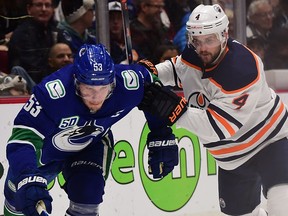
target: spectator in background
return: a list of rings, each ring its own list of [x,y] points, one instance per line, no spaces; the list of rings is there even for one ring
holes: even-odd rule
[[[127,63],[126,49],[125,44],[124,32],[123,27],[122,13],[121,6],[120,2],[116,1],[112,1],[108,3],[109,15],[109,21],[110,41],[110,50],[111,56],[115,64],[123,63]],[[133,58],[134,63],[138,60],[138,55],[137,53],[133,48],[132,52]]]
[[[66,41],[69,45],[72,51],[74,55],[78,50],[84,43],[89,44],[96,44],[96,37],[89,33],[88,29],[93,26],[94,12],[94,0],[61,0],[61,6],[62,10],[65,20],[59,23],[58,28],[63,31],[63,35]]]
[[[179,51],[177,47],[178,46],[173,45],[172,41],[171,43],[164,44],[159,46],[155,51],[153,59],[151,59],[151,61],[153,64],[157,64],[163,62],[167,60],[171,61],[172,58],[177,56],[179,55]],[[181,85],[180,83],[179,86],[169,86],[171,90],[175,91],[184,90],[180,87]]]
[[[234,13],[232,9],[228,8],[227,9],[226,7],[225,12],[227,16],[229,21],[228,32],[231,37],[235,37],[234,28]]]
[[[54,8],[51,0],[28,0],[27,7],[27,12],[31,17],[19,25],[17,27],[14,31],[10,41],[8,45],[8,52],[9,66],[10,70],[13,66],[22,66],[36,83],[39,83],[45,75],[43,72],[47,66],[47,58],[49,49],[57,42],[58,31],[55,23],[53,20],[53,16]]]
[[[22,0],[12,0],[6,1],[8,0],[0,0],[0,71],[2,71],[6,73],[9,73],[8,53],[8,42],[9,42],[14,30],[21,21],[26,20],[24,19],[28,17],[25,5]]]
[[[67,65],[68,64],[73,63],[74,57],[73,59],[73,54],[71,49],[68,44],[62,43],[56,43],[56,44],[52,46],[49,52],[48,60],[48,64],[47,75],[48,75]]]
[[[188,38],[187,36],[186,23],[188,20],[191,13],[189,11],[183,18],[181,22],[181,26],[182,26],[177,32],[173,39],[173,42],[174,44],[179,50],[181,52],[183,51],[187,44]]]
[[[171,58],[179,55],[179,52],[176,46],[171,43],[164,44],[159,46],[158,46],[156,50],[155,49],[154,57],[153,57],[151,62],[154,64],[157,64],[165,61],[166,60],[170,60]]]
[[[6,38],[5,35],[12,32],[23,19],[27,18],[27,12],[26,8],[25,1],[21,0],[0,0],[0,45],[2,40]]]
[[[188,13],[190,14],[192,10],[193,9],[199,4],[194,0],[165,0],[165,9],[169,18],[171,22],[172,28],[175,33],[174,36],[180,29],[183,25],[182,26],[183,17]]]
[[[61,0],[57,0],[55,1],[54,2],[55,7],[54,12],[54,20],[58,22],[64,21],[65,19],[63,13],[61,4]]]
[[[27,7],[27,12],[31,17],[27,19],[23,22],[17,26],[17,27],[14,31],[10,41],[8,44],[8,53],[9,65],[10,71],[13,66],[22,66],[28,73],[33,80],[37,83],[39,83],[45,75],[43,72],[47,66],[47,62],[48,52],[52,45],[61,40],[61,35],[56,27],[56,24],[53,19],[53,15],[54,9],[52,4],[52,0],[28,0]]]
[[[275,69],[288,69],[288,39],[287,41],[288,33],[288,29],[286,28],[281,28],[274,30],[271,34],[270,40],[270,44],[265,55],[266,58],[265,67],[266,70]]]
[[[8,73],[9,69],[8,60],[8,44],[7,44],[10,39],[10,36],[8,35],[3,34],[3,38],[1,39],[0,40],[0,71],[2,71]]]
[[[264,40],[268,41],[268,38],[270,33],[273,26],[273,18],[274,16],[273,9],[268,0],[254,0],[256,1],[252,1],[248,8],[247,15],[248,24],[246,28],[246,31],[247,39],[253,36],[258,36],[263,38]]]
[[[122,13],[121,6],[120,2],[114,1],[110,2],[109,2],[108,6],[109,14],[109,21],[110,41],[110,53],[113,60],[116,64],[118,64],[122,61],[126,59],[125,42],[123,28]]]
[[[267,48],[267,44],[266,44],[264,39],[261,37],[255,36],[251,36],[253,37],[248,38],[247,43],[247,47],[257,54],[262,60],[263,62],[265,58],[265,53]],[[265,62],[264,65],[265,67]]]
[[[279,28],[287,28],[288,30],[288,1],[286,0],[280,0],[279,2],[279,6],[277,12],[273,21],[273,30]]]
[[[269,2],[273,9],[273,12],[275,15],[279,13],[280,9],[281,9],[280,0],[269,0]]]
[[[63,43],[56,43],[51,47],[47,60],[48,64],[47,68],[43,71],[43,76],[46,76],[68,64],[72,63],[73,61],[73,56],[72,52],[70,48],[67,44]],[[11,70],[9,74],[13,76],[13,78],[17,76],[21,77],[25,80],[25,84],[27,91],[28,94],[31,94],[33,88],[36,84],[23,67],[19,66],[14,66]]]
[[[168,30],[162,23],[160,15],[165,5],[163,0],[134,0],[133,2],[135,6],[137,14],[136,18],[131,21],[130,25],[132,41],[133,46],[139,55],[139,58],[146,58],[151,59],[153,58],[153,54],[159,45],[165,43],[165,41],[169,41],[168,34]]]

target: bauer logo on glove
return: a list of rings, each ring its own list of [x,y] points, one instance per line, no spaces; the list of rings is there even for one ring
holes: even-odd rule
[[[179,102],[179,103],[175,108],[169,117],[169,120],[170,124],[168,125],[171,125],[176,122],[175,121],[179,119],[184,112],[186,112],[187,108],[187,101],[183,96],[180,101]]]
[[[152,141],[148,143],[148,148],[153,147],[168,146],[177,145],[176,140],[159,140],[155,141]]]
[[[166,128],[166,133],[164,136],[154,137],[151,132],[148,134],[147,143],[148,151],[149,149],[148,156],[148,170],[149,174],[153,175],[154,180],[155,179],[164,177],[173,171],[174,167],[178,165],[179,160],[177,140],[175,139],[175,135],[173,134],[172,133],[170,128]]]
[[[35,215],[45,216],[52,212],[52,198],[49,193],[47,189],[47,181],[44,177],[40,175],[35,173],[36,174],[24,174],[19,176],[20,180],[16,182],[17,188],[15,195],[15,206],[16,210],[22,212],[26,215],[37,216]],[[43,210],[39,213],[39,203],[41,203]]]

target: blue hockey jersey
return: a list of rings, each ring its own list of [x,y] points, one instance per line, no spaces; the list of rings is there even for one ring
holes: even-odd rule
[[[115,65],[116,81],[116,86],[112,94],[104,103],[101,109],[95,113],[91,113],[76,93],[73,65],[69,65],[59,70],[47,77],[33,89],[33,93],[30,98],[21,110],[15,119],[14,123],[13,132],[8,142],[7,149],[7,157],[14,176],[17,176],[25,170],[34,170],[38,167],[49,167],[49,164],[60,163],[71,156],[75,155],[86,147],[101,140],[114,124],[125,116],[135,107],[141,102],[144,91],[144,83],[153,83],[153,78],[149,72],[142,66],[136,64],[134,65]],[[159,129],[159,125],[167,126],[158,119],[151,118],[150,129],[154,126]]]

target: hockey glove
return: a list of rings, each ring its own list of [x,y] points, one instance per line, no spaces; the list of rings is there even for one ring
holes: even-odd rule
[[[158,76],[158,72],[154,64],[150,61],[146,59],[143,59],[137,62],[137,63],[143,66],[151,73],[157,76]]]
[[[178,165],[179,158],[178,157],[178,147],[174,134],[170,134],[169,136],[164,139],[150,138],[149,136],[151,132],[150,132],[148,136],[147,142],[148,150],[149,150],[148,155],[148,163],[149,165],[148,170],[149,174],[152,174],[154,179],[158,178],[162,178],[171,172],[174,168],[174,166]]]
[[[52,198],[49,194],[47,188],[46,190],[47,185],[47,181],[44,177],[37,175],[23,175],[19,178],[20,180],[16,186],[16,208],[21,211],[27,216],[39,216],[39,212],[38,214],[37,209],[39,203],[43,202],[45,205],[46,211],[51,214],[52,208],[52,204],[51,206]]]
[[[177,96],[175,93],[165,87],[161,86],[157,83],[153,83],[145,86],[144,95],[144,96],[141,102],[138,106],[139,109],[152,114],[153,115],[157,116],[164,120],[167,124],[169,126],[173,125],[186,111],[187,109],[186,104],[187,106],[187,102],[185,98]]]

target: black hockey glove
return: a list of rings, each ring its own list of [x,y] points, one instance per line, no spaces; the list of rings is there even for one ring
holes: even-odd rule
[[[39,206],[39,202],[44,204],[47,212],[51,214],[52,208],[52,204],[51,206],[52,198],[49,194],[47,188],[46,190],[47,184],[47,180],[43,177],[39,175],[34,175],[25,174],[27,175],[23,175],[18,179],[20,179],[16,185],[16,208],[22,212],[26,215],[33,216],[39,216],[37,209],[38,204]],[[41,214],[41,216],[43,215],[45,214]]]
[[[186,111],[187,109],[186,104],[187,106],[187,102],[184,97],[180,97],[166,87],[161,86],[159,83],[153,83],[145,86],[144,95],[144,96],[141,102],[138,106],[139,109],[152,114],[153,115],[157,116],[166,121],[167,125],[170,126],[174,124]]]
[[[162,138],[152,138],[151,135],[151,131],[148,135],[147,142],[147,146],[149,150],[148,155],[148,163],[149,165],[148,170],[149,174],[152,174],[154,179],[161,178],[165,177],[168,174],[174,169],[174,166],[178,165],[179,159],[178,150],[178,146],[174,134],[170,134],[168,137]]]
[[[149,72],[157,76],[158,76],[158,72],[154,64],[150,61],[146,59],[143,59],[137,62],[137,63],[143,66],[147,69],[148,69]]]

